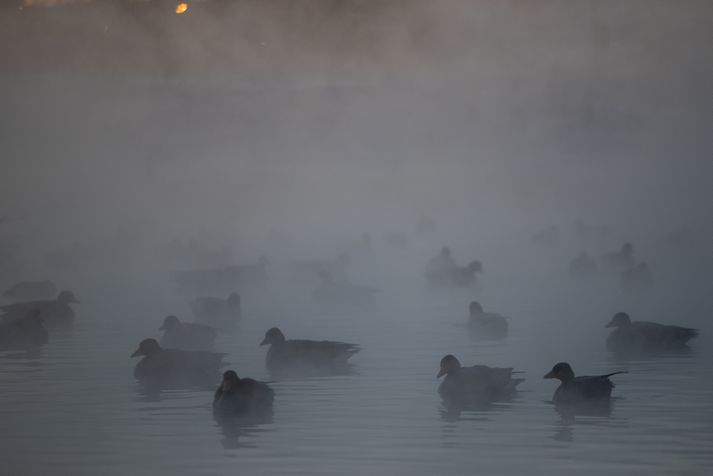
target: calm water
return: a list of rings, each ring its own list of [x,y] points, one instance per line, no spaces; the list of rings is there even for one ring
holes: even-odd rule
[[[466,296],[393,295],[366,311],[318,312],[285,300],[248,308],[241,329],[220,336],[217,346],[240,375],[267,379],[263,360],[266,349],[257,346],[268,326],[280,325],[289,338],[331,338],[361,343],[364,350],[353,359],[359,373],[353,376],[276,382],[275,414],[271,422],[251,425],[222,424],[213,419],[211,407],[212,390],[177,390],[148,394],[132,379],[134,361],[128,357],[142,338],[156,334],[163,315],[174,311],[188,318],[183,298],[167,292],[109,295],[83,290],[75,330],[63,335],[54,335],[38,356],[6,352],[0,359],[0,422],[0,473],[10,475],[37,474],[495,474],[710,474],[713,469],[713,359],[704,333],[688,355],[618,363],[602,349],[608,315],[596,309],[576,312],[578,298],[537,300],[523,292],[517,300],[493,289],[493,301],[512,317],[510,338],[501,343],[473,342],[464,330]],[[525,372],[520,394],[511,402],[457,415],[445,412],[436,393],[438,361],[446,353],[455,353],[464,364],[512,366]],[[616,398],[611,416],[564,418],[548,403],[556,384],[541,377],[558,360],[569,360],[580,375],[625,369],[631,373],[614,377]]]

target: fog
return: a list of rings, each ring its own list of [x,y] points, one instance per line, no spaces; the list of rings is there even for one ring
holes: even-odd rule
[[[353,340],[366,347],[353,360],[361,377],[407,347],[414,362],[429,359],[428,386],[443,354],[469,351],[461,360],[472,366],[481,352],[502,366],[523,366],[540,404],[541,375],[557,361],[575,361],[587,371],[610,369],[612,363],[597,353],[590,366],[577,350],[602,350],[605,325],[615,312],[625,310],[635,319],[700,328],[693,358],[704,360],[710,348],[713,271],[713,157],[713,67],[708,54],[713,40],[713,8],[707,1],[379,1],[191,1],[185,14],[174,14],[175,1],[30,1],[0,6],[0,288],[20,281],[50,279],[79,296],[76,327],[93,320],[127,323],[115,336],[127,355],[171,313],[190,321],[187,302],[199,295],[227,295],[227,289],[178,289],[175,272],[268,262],[267,286],[240,288],[245,312],[238,358],[228,359],[239,374],[267,380],[257,339],[278,323],[290,338]],[[348,254],[346,282],[375,289],[375,300],[352,307],[340,299],[325,308],[312,299],[320,280],[294,272],[296,262],[333,262]],[[622,287],[623,277],[600,270],[592,280],[568,276],[569,262],[584,250],[596,261],[632,242],[637,260],[650,266],[654,285],[630,292]],[[508,316],[517,351],[449,341],[468,317],[467,306],[472,299]],[[474,285],[454,290],[429,290],[425,275],[427,262],[449,245],[459,266],[476,259],[484,266]],[[309,398],[304,389],[277,386],[276,408],[282,395]],[[408,450],[380,470],[408,469]],[[215,350],[231,354],[235,340],[220,336]],[[92,331],[84,331],[75,345],[93,341]],[[417,388],[405,376],[391,383]],[[486,465],[480,469],[502,473],[513,471]],[[133,362],[120,361],[130,377]],[[392,338],[395,349],[378,348]]]

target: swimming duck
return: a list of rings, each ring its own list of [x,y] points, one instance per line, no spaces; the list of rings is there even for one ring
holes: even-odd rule
[[[471,330],[477,333],[479,337],[500,338],[505,337],[508,332],[508,325],[507,318],[498,314],[484,312],[481,304],[476,301],[472,301],[469,306],[469,320],[468,325]]]
[[[225,299],[214,297],[201,297],[197,298],[190,303],[190,307],[195,319],[213,323],[218,322],[233,323],[241,318],[241,298],[238,293],[234,292]]]
[[[359,345],[341,342],[305,340],[287,340],[279,328],[273,327],[267,331],[263,340],[260,345],[270,345],[266,358],[266,365],[270,373],[307,375],[312,374],[333,374],[344,373],[349,370],[348,359],[360,351]]]
[[[56,288],[53,282],[49,280],[45,280],[43,281],[25,281],[17,283],[4,291],[3,295],[6,299],[17,300],[28,300],[45,299],[57,294]]]
[[[456,357],[449,354],[442,358],[440,362],[440,368],[436,378],[447,376],[439,386],[438,391],[442,399],[448,403],[460,403],[489,402],[509,398],[516,390],[516,386],[525,379],[512,378],[513,368],[495,368],[482,365],[476,365],[464,368]]]
[[[619,251],[612,251],[602,256],[602,263],[607,270],[614,271],[621,270],[635,266],[634,248],[632,244],[626,241],[621,247]]]
[[[236,372],[232,370],[224,371],[222,382],[215,392],[214,396],[213,405],[214,410],[221,413],[242,415],[253,414],[268,414],[272,412],[272,408],[274,397],[274,392],[266,383],[257,381],[250,378],[239,378]]]
[[[670,325],[665,325],[652,322],[632,321],[626,312],[617,312],[606,326],[608,328],[615,328],[607,338],[607,349],[616,352],[656,352],[685,349],[688,341],[698,335],[698,331],[695,329]]]
[[[40,347],[48,342],[48,331],[43,327],[42,318],[39,311],[33,310],[22,318],[0,323],[0,349],[9,349],[13,350],[22,349],[28,349]]]
[[[163,349],[155,339],[149,338],[143,340],[131,357],[144,356],[136,365],[134,372],[135,377],[140,380],[164,383],[171,383],[206,382],[214,379],[218,370],[223,364],[222,358],[224,354],[209,352],[190,351],[174,349]]]
[[[573,404],[590,403],[609,399],[614,385],[609,379],[609,377],[626,372],[620,371],[598,376],[584,376],[576,377],[570,365],[565,362],[559,362],[543,377],[546,379],[558,379],[561,383],[553,395],[553,402],[556,404]]]
[[[175,315],[169,315],[164,320],[159,330],[163,330],[164,334],[161,341],[162,347],[174,348],[186,350],[203,350],[212,349],[213,347],[216,334],[214,329],[210,327],[198,324],[186,323],[181,322]]]
[[[45,326],[52,328],[66,326],[72,322],[74,318],[74,312],[70,305],[79,302],[71,291],[62,291],[55,300],[41,300],[21,302],[3,306],[0,306],[0,310],[5,313],[0,318],[12,320],[24,317],[32,311],[39,311]]]

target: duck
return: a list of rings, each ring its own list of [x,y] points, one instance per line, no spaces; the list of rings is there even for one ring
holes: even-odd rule
[[[609,400],[612,390],[615,386],[608,378],[619,374],[626,373],[626,371],[619,371],[603,375],[595,376],[584,376],[576,377],[569,363],[565,362],[560,362],[553,366],[552,370],[543,376],[546,379],[557,379],[561,382],[554,394],[552,400],[555,404],[582,404],[599,402]]]
[[[40,347],[48,342],[48,333],[44,326],[40,311],[36,310],[32,310],[24,317],[9,321],[0,323],[0,349],[7,350],[31,349]]]
[[[0,317],[6,320],[14,320],[25,316],[30,312],[35,310],[40,312],[44,325],[50,328],[64,327],[72,323],[74,316],[74,312],[70,304],[80,303],[73,293],[65,290],[59,293],[56,299],[50,300],[40,300],[20,302],[3,306],[0,306],[0,310],[4,313]]]
[[[52,281],[48,280],[42,281],[27,281],[19,282],[10,287],[3,292],[2,296],[7,299],[17,301],[24,301],[48,298],[57,294],[56,286]]]
[[[633,267],[635,263],[634,247],[630,242],[626,242],[621,246],[620,250],[607,253],[602,256],[601,260],[604,267],[610,271],[618,271]]]
[[[208,350],[213,348],[216,333],[214,329],[208,326],[190,323],[183,323],[174,315],[165,316],[163,323],[159,329],[165,331],[160,344],[164,347],[188,350]]]
[[[274,396],[274,391],[268,384],[249,378],[239,378],[237,374],[234,370],[228,370],[223,373],[222,381],[215,392],[213,402],[213,407],[215,411],[222,414],[243,415],[261,415],[270,414],[272,411]]]
[[[688,341],[696,337],[700,333],[696,329],[671,325],[665,325],[653,322],[633,321],[626,312],[617,312],[606,326],[606,328],[615,328],[608,337],[606,343],[608,350],[616,352],[659,352],[681,350],[686,349]]]
[[[215,297],[199,297],[193,300],[190,304],[191,310],[195,319],[200,321],[213,322],[233,323],[241,318],[241,296],[236,292],[231,292],[226,299]]]
[[[472,301],[469,305],[469,316],[468,327],[477,334],[478,337],[498,338],[502,338],[506,336],[508,332],[508,325],[507,318],[498,314],[490,313],[484,311],[482,305],[477,301]]]
[[[224,354],[211,352],[193,351],[174,349],[163,349],[155,339],[147,338],[140,342],[138,349],[130,357],[140,356],[144,357],[135,366],[134,375],[137,380],[159,383],[191,383],[206,382],[215,378],[219,368],[223,365]]]
[[[445,402],[451,404],[461,404],[490,402],[507,399],[516,391],[517,385],[525,380],[520,378],[512,378],[514,368],[496,368],[483,365],[476,365],[468,367],[463,367],[460,362],[454,355],[448,354],[440,360],[440,369],[437,374],[436,378],[446,377],[438,388],[438,393]]]
[[[286,340],[285,336],[279,328],[273,327],[267,331],[263,340],[260,345],[270,345],[266,358],[266,367],[272,373],[293,375],[332,374],[348,373],[350,365],[346,362],[355,354],[361,350],[359,345],[344,342],[304,340]]]

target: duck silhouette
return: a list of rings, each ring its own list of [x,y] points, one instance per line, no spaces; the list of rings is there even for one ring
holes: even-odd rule
[[[688,341],[698,336],[698,330],[689,328],[642,321],[632,321],[626,312],[617,312],[605,327],[614,329],[608,337],[606,342],[607,348],[611,351],[619,353],[653,353],[680,350],[686,349]]]
[[[134,376],[141,381],[149,381],[153,383],[205,383],[215,379],[218,370],[223,364],[223,354],[211,352],[191,351],[175,349],[163,349],[154,338],[143,339],[136,351],[130,357],[140,356],[144,357],[135,365]]]
[[[239,415],[267,415],[272,413],[273,402],[274,398],[274,392],[266,383],[257,381],[250,378],[239,378],[236,372],[232,370],[228,370],[223,373],[223,378],[221,383],[215,392],[213,402],[213,407],[215,411],[222,414]]]
[[[468,367],[463,367],[458,359],[450,354],[443,357],[440,362],[440,369],[437,375],[437,379],[445,375],[445,378],[438,388],[438,393],[447,404],[464,405],[471,403],[483,403],[504,400],[512,396],[518,384],[525,379],[513,378],[513,368],[496,368],[483,365],[476,365]]]
[[[590,403],[609,400],[612,391],[615,386],[608,378],[627,371],[619,371],[603,375],[595,376],[584,376],[576,377],[570,365],[565,362],[560,362],[555,365],[550,372],[544,375],[544,379],[558,379],[561,383],[554,393],[552,401],[556,404],[575,404]]]
[[[279,328],[273,327],[266,332],[265,337],[260,345],[270,345],[266,358],[266,367],[272,374],[287,375],[330,375],[348,373],[351,368],[347,361],[361,349],[358,345],[344,342],[304,340],[287,340]]]
[[[165,331],[161,341],[162,347],[173,348],[187,350],[209,350],[213,348],[216,335],[215,330],[208,326],[190,323],[183,323],[174,315],[165,316],[163,323],[159,329]]]
[[[50,329],[54,328],[63,327],[70,325],[74,319],[74,312],[70,304],[79,303],[74,294],[70,291],[61,291],[56,299],[20,302],[3,306],[0,306],[0,310],[4,313],[0,317],[6,320],[14,320],[25,316],[34,311],[38,311],[43,320],[44,326]]]
[[[482,305],[477,301],[472,301],[469,306],[469,317],[468,326],[473,334],[473,337],[499,339],[507,336],[509,326],[506,317],[497,314],[484,311]]]

